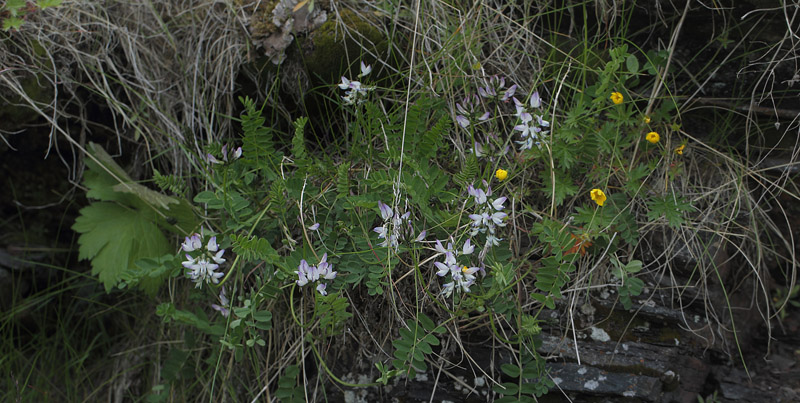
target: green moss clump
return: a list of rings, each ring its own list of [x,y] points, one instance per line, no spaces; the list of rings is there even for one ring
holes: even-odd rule
[[[342,10],[339,15],[341,20],[330,19],[311,34],[307,40],[303,41],[304,56],[306,69],[312,79],[319,79],[325,83],[331,83],[339,81],[340,76],[344,75],[351,63],[358,70],[357,66],[360,60],[373,65],[375,61],[373,57],[363,57],[365,48],[375,55],[386,55],[389,46],[387,38],[367,20],[349,10]],[[343,24],[351,33],[347,36],[339,24]]]

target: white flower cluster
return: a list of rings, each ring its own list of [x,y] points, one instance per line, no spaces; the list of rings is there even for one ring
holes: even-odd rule
[[[384,221],[383,225],[373,228],[373,231],[377,233],[379,239],[384,239],[378,246],[385,247],[392,247],[396,252],[399,246],[399,241],[405,231],[407,235],[412,230],[409,222],[410,212],[407,212],[401,215],[399,212],[393,211],[391,207],[378,200],[378,204],[381,214],[381,216]],[[415,242],[421,242],[427,236],[424,230],[416,237]],[[406,226],[402,226],[405,221]]]
[[[346,106],[347,105],[360,104],[366,96],[368,92],[374,89],[374,86],[365,86],[360,81],[352,80],[352,81],[342,75],[342,83],[339,84],[339,88],[343,90],[347,90],[342,98]],[[361,72],[358,76],[358,78],[364,77],[372,71],[372,67],[365,64],[362,60],[360,67]]]
[[[468,215],[472,222],[471,236],[475,236],[479,233],[486,233],[486,243],[483,254],[490,246],[497,246],[502,239],[497,237],[496,232],[496,227],[502,227],[506,225],[505,220],[507,214],[502,211],[504,208],[503,203],[508,199],[505,197],[501,197],[491,200],[488,199],[492,194],[491,186],[487,186],[487,190],[476,188],[471,185],[468,188],[468,194],[474,197],[475,204],[478,209],[476,213]]]
[[[525,105],[515,98],[513,98],[516,108],[516,115],[521,119],[521,124],[515,126],[514,130],[519,131],[522,139],[516,143],[521,145],[520,150],[530,149],[535,145],[540,148],[541,145],[540,139],[549,132],[542,128],[549,128],[550,122],[543,120],[542,115],[538,114],[532,114],[525,106]],[[530,96],[529,103],[531,110],[536,110],[541,108],[541,99],[537,90]]]
[[[436,240],[435,250],[445,256],[444,262],[434,262],[434,265],[438,270],[436,274],[442,278],[450,274],[451,281],[444,285],[441,294],[449,298],[454,290],[460,290],[466,294],[470,291],[469,287],[474,283],[476,278],[474,274],[481,269],[477,267],[460,266],[457,261],[458,256],[469,255],[474,251],[474,247],[471,243],[470,239],[467,239],[460,252],[454,250],[452,242],[449,242],[445,250],[440,240]]]
[[[213,282],[215,284],[219,283],[219,279],[225,274],[221,272],[216,272],[220,265],[226,261],[222,256],[226,250],[219,250],[215,237],[211,237],[203,249],[202,236],[196,233],[190,237],[186,237],[182,245],[183,251],[187,252],[185,256],[187,260],[181,264],[190,271],[186,274],[192,281],[196,283],[196,287],[201,287],[203,283]]]
[[[310,266],[306,260],[301,260],[298,270],[294,273],[298,275],[297,285],[301,287],[309,283],[320,282],[315,289],[323,295],[327,295],[326,289],[327,285],[319,280],[332,280],[336,278],[337,272],[333,271],[331,264],[327,262],[327,252],[316,266]]]

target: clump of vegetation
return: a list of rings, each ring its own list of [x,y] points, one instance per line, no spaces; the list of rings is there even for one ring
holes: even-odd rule
[[[137,134],[127,139],[147,143],[149,169],[124,169],[102,147],[69,140],[86,153],[83,184],[88,202],[71,227],[77,232],[78,258],[90,261],[92,273],[115,299],[113,309],[131,309],[146,318],[122,325],[120,346],[103,340],[129,367],[123,380],[136,379],[136,394],[150,401],[234,400],[316,401],[343,391],[413,380],[419,373],[449,372],[457,355],[474,362],[465,340],[488,339],[497,353],[494,367],[481,369],[488,381],[478,392],[499,402],[534,401],[548,392],[557,393],[541,344],[546,333],[572,336],[585,331],[571,318],[602,292],[620,310],[640,309],[655,298],[657,290],[706,290],[720,286],[726,306],[715,306],[707,292],[707,322],[731,327],[733,344],[724,347],[743,357],[731,297],[742,284],[734,282],[713,248],[725,250],[730,261],[747,262],[744,277],[757,280],[757,309],[767,319],[780,314],[796,293],[792,237],[775,224],[776,216],[769,213],[766,203],[780,205],[781,196],[797,197],[785,172],[774,176],[754,164],[749,150],[698,135],[688,117],[696,106],[683,80],[687,74],[675,67],[684,17],[660,22],[672,27],[666,47],[642,38],[633,25],[634,9],[621,6],[613,19],[595,21],[589,17],[600,6],[584,3],[557,10],[542,2],[518,5],[500,1],[473,6],[438,2],[348,2],[333,21],[351,21],[357,13],[369,13],[376,17],[359,19],[358,36],[403,38],[360,54],[328,55],[336,43],[314,42],[327,52],[322,55],[344,57],[351,71],[305,95],[321,104],[323,118],[308,115],[304,105],[280,105],[280,80],[267,83],[261,99],[238,96],[238,104],[220,109],[219,98],[230,101],[233,90],[214,96],[192,91],[205,104],[184,114],[175,113],[176,92],[156,80],[150,88],[124,74],[112,85],[106,81],[96,89],[110,107]],[[165,45],[182,50],[185,45],[174,38],[189,22],[180,12],[150,16],[161,18]],[[351,364],[359,360],[375,367],[367,382],[344,377]],[[204,91],[220,88],[224,75],[210,72],[211,66],[191,64],[211,80],[198,84]],[[70,395],[88,398],[111,385],[87,385],[81,378]],[[674,271],[687,270],[671,256],[689,254],[693,264],[685,281]],[[354,34],[349,25],[325,24],[323,34],[335,29],[334,39]],[[6,388],[11,398],[37,398],[20,388]],[[784,278],[768,271],[767,258],[786,269]],[[404,56],[401,72],[380,58]],[[766,279],[776,278],[788,288],[774,294]],[[243,63],[227,49],[221,57],[239,66]],[[136,344],[130,336],[141,331],[149,344]],[[764,126],[753,117],[748,118],[746,128]],[[657,32],[656,20],[643,28]]]

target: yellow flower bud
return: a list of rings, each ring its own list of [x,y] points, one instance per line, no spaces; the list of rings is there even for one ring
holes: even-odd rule
[[[602,190],[596,188],[591,190],[590,195],[591,199],[595,201],[599,206],[603,206],[603,205],[607,198],[605,194]]]
[[[675,149],[675,153],[679,155],[682,155],[686,146],[685,144],[679,146]]]
[[[643,122],[646,124],[649,124],[651,122],[651,118],[650,117],[645,115],[643,118]]]
[[[501,169],[497,169],[495,176],[499,181],[504,181],[507,177],[508,176],[508,172],[505,170]]]

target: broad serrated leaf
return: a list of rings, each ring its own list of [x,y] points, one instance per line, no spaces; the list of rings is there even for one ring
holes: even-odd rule
[[[79,259],[91,259],[92,271],[104,285],[108,293],[121,278],[122,273],[132,268],[135,261],[145,258],[163,255],[169,251],[169,243],[157,225],[152,222],[152,214],[131,209],[109,202],[97,202],[83,208],[72,229],[81,234],[78,240],[79,246]],[[161,278],[142,278],[140,285],[145,291],[152,294],[161,282]]]

